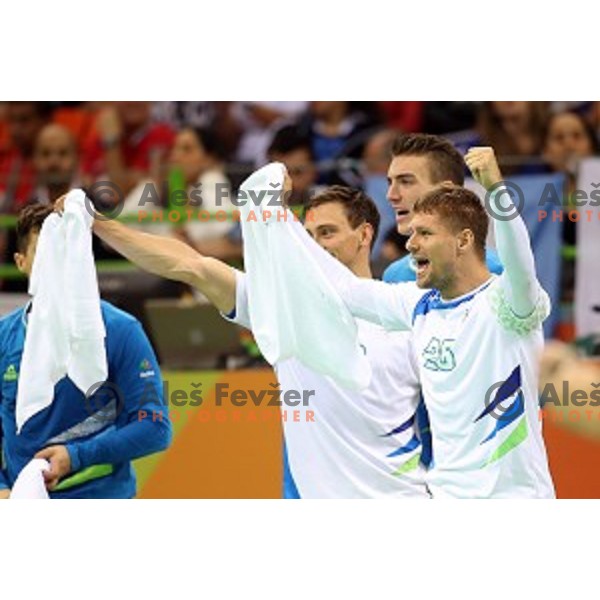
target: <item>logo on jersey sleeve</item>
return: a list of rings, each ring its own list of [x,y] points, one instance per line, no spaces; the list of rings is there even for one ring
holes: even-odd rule
[[[146,378],[155,376],[155,372],[149,360],[145,358],[141,362],[139,366],[140,374],[140,378]]]
[[[18,373],[13,363],[7,367],[7,368],[3,376],[3,381],[8,382],[12,382],[17,380],[18,378]]]
[[[445,339],[441,340],[436,337],[432,337],[422,354],[425,360],[424,367],[432,371],[452,371],[456,366],[456,360],[453,348],[456,339]]]

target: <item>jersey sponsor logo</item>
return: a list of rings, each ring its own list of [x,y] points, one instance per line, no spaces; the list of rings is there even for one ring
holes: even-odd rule
[[[140,371],[140,378],[146,378],[155,376],[155,372],[152,367],[152,365],[149,360],[145,358],[141,362],[139,367]]]
[[[18,373],[13,363],[7,367],[7,368],[3,376],[3,381],[8,382],[16,381],[18,378]]]
[[[434,336],[429,342],[423,352],[423,356],[425,360],[424,367],[433,371],[452,371],[456,366],[456,360],[453,348],[455,339],[445,339],[441,340]]]

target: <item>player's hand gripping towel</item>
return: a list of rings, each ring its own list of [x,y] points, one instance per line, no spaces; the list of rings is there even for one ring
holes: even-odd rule
[[[44,222],[40,233],[30,279],[29,292],[33,297],[32,309],[29,314],[16,402],[16,420],[18,433],[27,420],[51,404],[56,383],[67,375],[84,394],[95,384],[106,381],[108,371],[104,339],[106,334],[101,312],[97,278],[92,250],[91,226],[94,219],[85,207],[85,193],[81,190],[73,190],[67,195],[63,217],[53,213]]]
[[[284,183],[284,166],[279,163],[271,163],[252,174],[241,186],[239,199],[244,248],[244,262],[248,283],[249,311],[253,332],[262,353],[271,365],[292,356],[317,372],[330,376],[346,388],[362,390],[370,383],[371,368],[358,342],[355,321],[327,278],[324,270],[307,249],[301,235],[308,235],[293,225],[294,214],[276,203],[280,201]]]

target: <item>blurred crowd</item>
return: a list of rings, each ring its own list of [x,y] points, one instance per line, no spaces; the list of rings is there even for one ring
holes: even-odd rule
[[[386,200],[386,173],[393,139],[398,132],[428,132],[447,136],[462,151],[473,145],[493,145],[506,175],[564,172],[573,187],[578,159],[599,153],[600,102],[554,102],[502,101],[476,102],[355,102],[335,101],[289,102],[123,102],[0,102],[0,215],[14,215],[29,202],[52,202],[72,187],[89,186],[99,181],[112,181],[122,192],[127,209],[139,208],[139,200],[149,182],[154,183],[152,202],[166,208],[173,189],[201,188],[202,209],[231,209],[222,190],[234,193],[246,174],[271,160],[284,162],[294,183],[293,204],[300,205],[321,186],[339,183],[363,188],[375,200],[382,217],[381,233],[374,249],[374,261],[381,269],[404,253],[404,240],[396,233],[394,215]],[[162,223],[163,233],[179,237],[203,252],[227,260],[241,259],[240,231],[234,222]],[[13,233],[5,227],[0,238],[0,249],[4,265],[12,263]],[[565,223],[564,244],[574,244],[575,228]],[[111,256],[107,248],[98,248],[99,257]]]

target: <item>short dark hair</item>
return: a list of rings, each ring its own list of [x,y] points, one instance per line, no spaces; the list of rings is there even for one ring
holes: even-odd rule
[[[195,136],[199,143],[204,148],[205,152],[217,160],[222,161],[226,159],[226,153],[220,140],[214,130],[208,127],[196,127],[188,126],[183,128],[189,130],[195,135]]]
[[[474,236],[476,250],[479,257],[485,260],[485,249],[489,223],[489,218],[481,201],[475,193],[462,187],[446,185],[435,189],[416,201],[413,210],[414,214],[434,214],[440,216],[448,227],[457,233],[465,229],[471,230]]]
[[[30,235],[33,233],[39,233],[46,218],[53,213],[53,209],[52,205],[39,203],[34,203],[26,206],[19,213],[16,227],[17,249],[18,253],[25,253],[29,242]]]
[[[312,209],[325,204],[333,203],[337,203],[343,206],[347,218],[352,228],[355,229],[365,222],[370,224],[373,229],[373,237],[371,243],[371,249],[377,237],[380,225],[380,214],[373,200],[361,190],[339,185],[335,185],[327,188],[322,192],[310,198],[306,207],[306,213]]]
[[[314,161],[314,156],[310,138],[301,131],[297,126],[291,125],[286,125],[279,129],[275,134],[268,148],[267,155],[270,157],[275,154],[288,154],[294,151],[301,150],[305,150]]]
[[[428,158],[430,177],[433,184],[449,181],[460,186],[464,185],[465,173],[465,167],[464,160],[460,152],[446,139],[436,135],[417,133],[412,134],[402,134],[397,137],[392,147],[392,156],[424,156]]]

